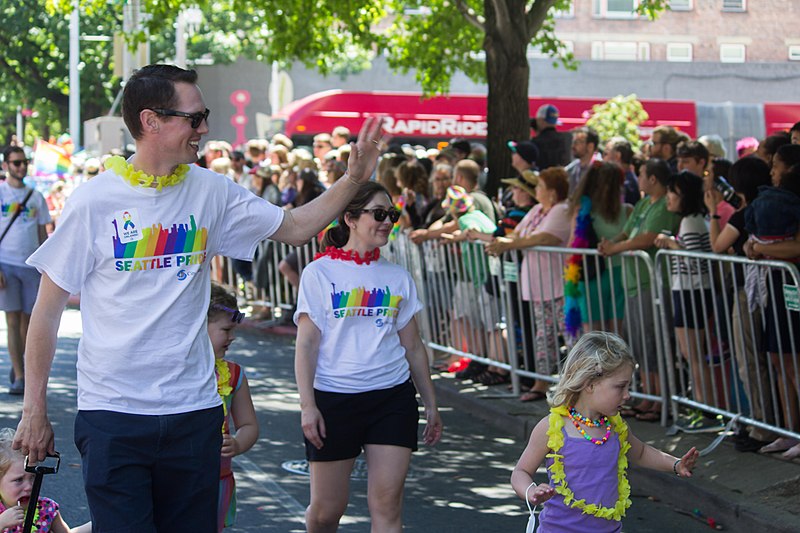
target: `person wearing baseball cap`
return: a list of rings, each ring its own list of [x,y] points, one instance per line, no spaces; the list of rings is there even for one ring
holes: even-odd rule
[[[540,171],[553,166],[566,166],[571,160],[571,134],[557,131],[556,126],[562,124],[558,108],[550,103],[539,106],[535,115],[530,121],[531,128],[537,133],[532,140],[539,150],[539,157],[536,162]]]

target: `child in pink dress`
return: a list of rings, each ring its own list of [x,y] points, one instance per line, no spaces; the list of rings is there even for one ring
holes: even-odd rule
[[[24,463],[25,457],[18,451],[11,449],[15,431],[9,428],[2,428],[0,432],[0,530],[4,533],[18,533],[22,532],[35,474],[24,472]],[[41,533],[91,533],[92,527],[90,522],[74,528],[70,528],[61,516],[58,503],[48,498],[39,496],[32,529]]]

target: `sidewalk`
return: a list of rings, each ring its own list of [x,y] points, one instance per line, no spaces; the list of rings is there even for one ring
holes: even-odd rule
[[[655,499],[677,508],[691,511],[696,509],[729,531],[769,531],[773,533],[800,532],[800,462],[788,462],[776,456],[736,452],[730,439],[725,439],[712,453],[700,458],[692,480],[684,480],[669,474],[633,467],[629,470],[634,504],[639,497]],[[530,432],[538,421],[548,413],[546,402],[520,403],[503,385],[488,387],[468,381],[456,380],[452,373],[433,371],[433,381],[441,404],[461,409],[507,433],[519,442],[521,452]],[[694,446],[699,450],[706,448],[717,435],[712,433],[666,435],[666,429],[657,424],[627,419],[632,432],[642,441],[678,456]],[[295,327],[245,320],[242,326],[277,335],[295,335]]]

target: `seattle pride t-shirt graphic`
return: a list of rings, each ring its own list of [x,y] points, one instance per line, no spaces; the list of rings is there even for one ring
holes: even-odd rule
[[[343,318],[357,316],[392,318],[396,317],[402,296],[392,296],[388,285],[384,290],[375,288],[369,291],[362,287],[354,288],[349,292],[341,291],[336,293],[335,286],[332,282],[332,291],[331,296],[334,318]]]
[[[191,265],[200,265],[205,261],[208,232],[207,228],[197,228],[194,215],[190,215],[189,224],[173,224],[169,230],[165,230],[160,223],[142,229],[141,238],[134,241],[123,243],[120,238],[120,230],[116,219],[112,221],[116,233],[113,239],[115,266],[116,271],[139,271],[178,267],[182,268]]]

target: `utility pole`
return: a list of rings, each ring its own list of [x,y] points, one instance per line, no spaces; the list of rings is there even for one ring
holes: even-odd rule
[[[70,33],[69,66],[69,130],[75,151],[78,151],[82,145],[80,134],[81,134],[80,127],[81,122],[80,109],[80,75],[78,66],[80,59],[80,35],[79,0],[72,0],[73,7],[69,23]]]

